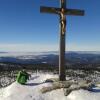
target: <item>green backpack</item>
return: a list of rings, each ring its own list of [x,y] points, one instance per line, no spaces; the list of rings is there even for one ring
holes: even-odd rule
[[[21,84],[25,84],[26,83],[28,78],[29,78],[29,75],[24,71],[20,71],[17,76],[17,77],[16,81]]]

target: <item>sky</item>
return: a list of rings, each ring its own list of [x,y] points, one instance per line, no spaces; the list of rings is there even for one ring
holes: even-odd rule
[[[60,34],[59,25],[59,16],[54,14],[40,13],[40,6],[57,7],[59,7],[60,3],[58,2],[61,0],[0,0],[0,51],[16,51],[20,52],[27,51],[31,52],[38,51],[58,51],[59,49],[59,32]],[[66,51],[100,51],[100,27],[99,29],[100,23],[100,19],[99,21],[100,15],[100,0],[67,0],[67,8],[80,9],[85,10],[85,16],[66,16],[67,20],[67,24],[66,31],[67,29],[66,36]]]

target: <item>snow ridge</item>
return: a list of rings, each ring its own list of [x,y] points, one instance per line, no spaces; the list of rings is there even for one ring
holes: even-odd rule
[[[64,96],[63,89],[54,90],[50,92],[48,92],[44,94],[41,93],[40,90],[42,87],[50,86],[52,84],[50,83],[44,83],[44,81],[48,78],[57,78],[58,76],[59,75],[54,75],[50,73],[40,73],[36,74],[33,74],[31,78],[27,83],[27,85],[20,85],[19,83],[15,82],[9,86],[3,89],[0,89],[0,100],[100,100],[100,92],[97,93],[91,92],[84,90],[80,90],[71,92],[68,96]]]

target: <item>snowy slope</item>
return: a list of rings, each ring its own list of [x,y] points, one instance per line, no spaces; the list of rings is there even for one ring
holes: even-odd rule
[[[100,100],[100,92],[97,93],[91,92],[84,90],[80,90],[71,92],[68,96],[64,96],[63,91],[62,89],[55,90],[44,94],[41,93],[40,90],[43,86],[49,86],[52,84],[48,83],[44,83],[44,79],[45,80],[48,78],[53,78],[58,76],[56,75],[50,74],[44,73],[46,74],[40,73],[42,74],[38,73],[40,74],[33,74],[31,79],[28,81],[27,85],[21,85],[16,82],[5,88],[0,90],[0,100]]]

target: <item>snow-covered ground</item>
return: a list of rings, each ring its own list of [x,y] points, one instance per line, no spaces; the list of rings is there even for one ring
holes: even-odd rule
[[[45,87],[47,86],[51,86],[51,83],[44,83],[45,80],[49,78],[53,78],[58,77],[58,75],[54,75],[49,73],[50,74],[46,73],[40,73],[38,74],[33,74],[31,78],[28,82],[27,85],[20,85],[19,83],[15,82],[9,86],[5,88],[1,89],[0,90],[0,100],[100,100],[100,92],[90,92],[86,90],[79,90],[71,92],[68,96],[64,96],[63,89],[54,90],[50,92],[48,92],[44,94],[41,93],[40,89],[45,86]]]

